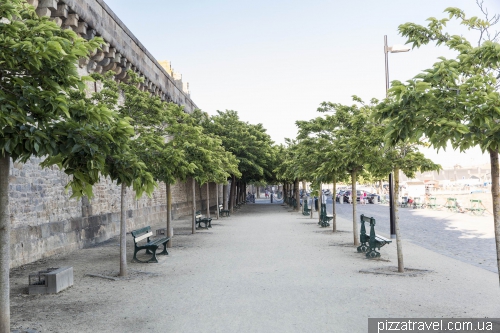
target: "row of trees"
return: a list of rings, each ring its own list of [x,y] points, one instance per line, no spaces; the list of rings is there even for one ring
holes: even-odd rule
[[[334,183],[334,194],[338,182],[351,182],[353,198],[356,192],[356,185],[360,179],[372,181],[386,179],[390,172],[395,172],[395,198],[398,198],[398,175],[400,170],[410,177],[414,176],[415,172],[422,171],[439,170],[440,166],[435,164],[418,151],[419,142],[388,144],[386,134],[387,121],[380,121],[377,117],[381,103],[375,99],[368,103],[364,103],[359,97],[353,96],[354,104],[348,105],[326,102],[321,104],[317,111],[327,114],[308,121],[296,121],[299,131],[296,140],[287,142],[288,146],[284,150],[283,165],[278,172],[279,177],[283,182],[295,183],[296,195],[298,188],[298,180],[305,180],[312,183],[313,188],[320,192],[322,183]],[[352,210],[353,236],[353,246],[359,246],[359,235],[357,219],[357,202],[353,200]],[[398,214],[396,209],[396,229],[398,253],[398,264],[400,271],[404,270],[402,251],[399,234]],[[333,201],[333,209],[332,232],[336,231],[335,201]]]
[[[92,198],[92,186],[107,176],[121,186],[120,265],[120,275],[127,275],[125,195],[128,188],[133,189],[137,197],[152,193],[159,182],[166,183],[167,211],[166,229],[170,234],[172,194],[170,185],[192,179],[193,183],[193,197],[195,181],[201,185],[210,183],[223,184],[232,179],[232,193],[237,182],[240,195],[232,194],[231,206],[242,197],[246,183],[271,178],[271,168],[273,164],[273,144],[262,125],[252,125],[240,120],[236,111],[221,112],[211,117],[199,110],[187,115],[179,105],[163,102],[160,98],[140,89],[141,79],[132,71],[128,72],[127,79],[121,82],[114,81],[114,72],[79,77],[76,66],[79,58],[88,57],[105,42],[100,37],[87,41],[69,29],[61,29],[47,18],[39,18],[32,7],[22,0],[9,0],[0,3],[0,266],[0,332],[10,332],[9,270],[10,262],[9,173],[11,160],[25,162],[32,157],[43,157],[42,167],[56,165],[71,177],[67,187],[74,199],[84,196]],[[193,205],[193,233],[194,229],[194,200]],[[98,91],[90,87],[103,87]]]
[[[445,45],[458,55],[453,59],[440,58],[434,65],[406,82],[393,81],[387,98],[382,101],[372,100],[368,105],[355,96],[353,106],[324,102],[317,110],[328,114],[309,121],[298,121],[299,135],[282,150],[281,158],[285,162],[278,171],[279,179],[285,182],[293,182],[302,179],[311,181],[317,189],[322,181],[334,182],[350,180],[355,194],[357,178],[361,175],[366,179],[382,179],[392,171],[395,176],[395,198],[398,197],[398,175],[400,170],[411,178],[416,171],[436,170],[441,168],[418,152],[418,147],[423,142],[437,149],[445,149],[449,143],[455,149],[465,150],[472,147],[479,147],[490,155],[492,175],[492,191],[494,224],[498,266],[500,272],[500,228],[499,165],[498,154],[500,147],[500,99],[498,79],[500,75],[500,45],[497,41],[500,34],[491,32],[490,27],[499,21],[500,16],[489,17],[486,9],[478,2],[486,18],[482,19],[475,17],[467,18],[462,10],[455,8],[446,8],[447,18],[442,19],[430,18],[427,26],[410,23],[399,25],[399,31],[415,49],[433,42],[437,45]],[[473,44],[460,35],[449,34],[444,30],[449,19],[455,19],[470,30],[476,30],[480,33],[477,43]],[[396,228],[399,272],[404,270],[398,223],[396,217]],[[356,217],[356,200],[353,201],[353,227],[354,245],[359,244]]]

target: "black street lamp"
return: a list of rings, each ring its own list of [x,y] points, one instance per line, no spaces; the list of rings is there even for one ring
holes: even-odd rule
[[[390,48],[387,44],[387,36],[385,34],[384,39],[385,69],[386,89],[386,98],[388,94],[389,84],[389,78],[388,57],[388,53],[394,53],[407,52],[411,49],[403,45],[395,45]],[[396,238],[395,219],[394,195],[393,176],[393,171],[389,175],[389,188],[390,222],[390,230],[391,238]]]

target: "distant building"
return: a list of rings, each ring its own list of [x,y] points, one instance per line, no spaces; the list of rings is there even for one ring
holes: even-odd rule
[[[401,172],[400,177],[400,183],[411,181],[416,179],[424,182],[427,186],[432,187],[443,186],[449,184],[478,185],[491,182],[491,169],[490,165],[484,165],[464,168],[459,165],[456,165],[452,168],[444,169],[439,171],[427,172],[422,173],[418,172],[413,179],[410,179]]]

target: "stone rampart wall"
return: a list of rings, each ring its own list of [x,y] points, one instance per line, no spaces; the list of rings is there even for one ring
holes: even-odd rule
[[[85,198],[77,200],[71,198],[64,188],[68,181],[68,176],[56,167],[42,169],[39,165],[41,159],[31,159],[26,164],[18,163],[12,164],[10,172],[10,210],[12,227],[11,238],[11,267],[16,267],[53,254],[66,252],[104,241],[119,234],[120,214],[120,187],[106,178],[94,187],[95,198],[90,201]],[[185,111],[189,113],[196,108],[178,73],[169,74],[154,58],[102,0],[26,0],[35,7],[38,15],[49,17],[63,28],[71,29],[84,38],[89,39],[100,35],[107,43],[88,59],[79,59],[79,74],[84,75],[94,72],[102,73],[114,70],[116,81],[127,80],[127,71],[132,70],[145,79],[141,89],[158,96],[164,101],[173,102],[184,106]],[[133,191],[127,191],[127,231],[166,221],[166,201],[165,184],[160,184],[150,198],[146,196],[137,200]],[[192,212],[191,186],[183,183],[179,183],[172,187],[172,217],[175,219]],[[205,209],[206,190],[196,186],[196,209]],[[211,206],[215,205],[215,185],[211,183],[210,200]],[[222,185],[218,192],[222,201]],[[100,89],[99,85],[89,88]]]
[[[16,267],[56,253],[63,253],[101,242],[119,234],[120,218],[120,193],[121,188],[106,178],[93,188],[95,196],[90,202],[87,198],[77,199],[70,199],[70,193],[66,193],[65,188],[69,177],[56,167],[42,169],[39,165],[41,159],[32,159],[27,164],[13,163],[10,172],[10,188],[9,192],[11,221],[11,267]],[[166,187],[162,182],[150,197],[135,198],[135,193],[131,190],[127,190],[126,198],[127,220],[127,231],[150,225],[166,222]],[[172,218],[176,219],[190,214],[192,210],[191,181],[180,183],[172,186],[173,203],[172,208]],[[206,184],[201,188],[196,184],[196,210],[206,210]],[[210,184],[210,207],[216,207],[216,191],[215,184]],[[222,185],[219,185],[219,201],[222,202]]]

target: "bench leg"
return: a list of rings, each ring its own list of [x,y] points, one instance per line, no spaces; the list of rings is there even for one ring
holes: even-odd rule
[[[366,252],[366,258],[376,258],[380,257],[380,253],[374,248],[370,248],[368,252]]]
[[[146,253],[148,254],[152,254],[152,256],[149,260],[145,261],[144,261],[137,259],[136,254],[142,249],[138,249],[134,250],[133,262],[148,263],[153,262],[158,263],[158,261],[156,257],[156,252],[157,246],[156,248],[152,248],[152,252],[148,249],[146,249]]]
[[[169,243],[169,240],[164,243],[163,244],[164,248],[162,252],[158,253],[164,255],[168,255],[167,246],[168,241]]]
[[[365,243],[361,244],[361,245],[357,247],[357,252],[360,253],[365,253],[368,249],[368,245]]]

